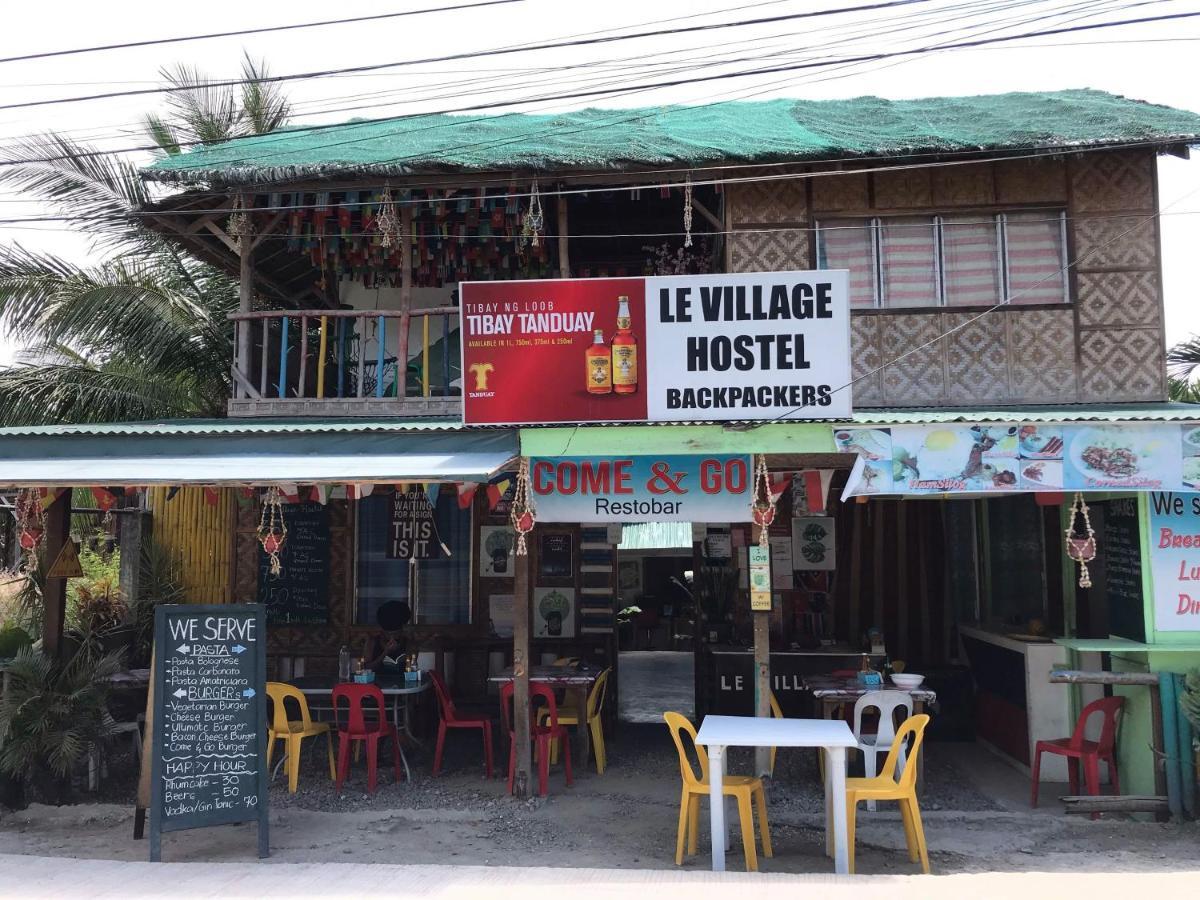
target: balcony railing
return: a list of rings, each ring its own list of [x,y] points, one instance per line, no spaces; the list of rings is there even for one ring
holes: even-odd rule
[[[233,393],[228,409],[231,416],[268,415],[376,415],[399,416],[452,415],[461,412],[460,361],[456,307],[435,307],[404,312],[395,310],[301,310],[234,313],[236,355],[232,369]]]

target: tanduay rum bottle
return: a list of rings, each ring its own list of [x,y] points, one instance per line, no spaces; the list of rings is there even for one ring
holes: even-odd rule
[[[637,390],[638,372],[636,339],[633,335],[628,296],[621,295],[618,299],[617,331],[611,343],[612,386],[616,394],[634,394]]]
[[[586,380],[587,391],[592,394],[610,394],[613,388],[611,351],[604,341],[603,330],[595,329],[593,343],[585,352]]]

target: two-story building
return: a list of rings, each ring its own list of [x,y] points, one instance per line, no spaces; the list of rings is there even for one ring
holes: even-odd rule
[[[1200,425],[1197,409],[1167,403],[1156,158],[1200,140],[1200,116],[1088,90],[921,100],[773,101],[494,117],[415,116],[296,128],[194,149],[151,165],[145,177],[175,190],[144,211],[148,226],[242,280],[227,421],[9,431],[0,435],[10,485],[153,484],[148,501],[163,529],[187,547],[194,601],[266,601],[277,674],[334,672],[340,646],[360,644],[382,602],[408,601],[421,648],[463,695],[482,696],[493,670],[517,658],[576,656],[614,666],[620,649],[646,647],[696,653],[696,704],[702,709],[753,709],[753,650],[766,654],[786,711],[804,709],[803,676],[868,661],[882,646],[939,689],[943,737],[977,734],[1023,766],[1036,739],[1069,734],[1080,700],[1045,679],[1054,665],[1177,671],[1200,658],[1200,616],[1190,629],[1156,618],[1148,488],[1187,491],[1187,427]],[[459,283],[496,280],[618,278],[847,269],[851,325],[852,419],[830,424],[801,409],[766,422],[657,424],[559,422],[521,429],[464,426]],[[782,493],[771,534],[773,598],[765,617],[751,615],[745,560],[756,537],[747,521],[657,525],[628,521],[539,524],[526,562],[513,557],[509,514],[518,459],[617,456],[731,454],[764,458]],[[1115,465],[1084,492],[1098,545],[1090,589],[1063,551],[1079,445],[1150,457],[1152,450],[1104,443],[1129,429],[1174,446],[1176,479],[1136,479]],[[304,560],[272,584],[257,539],[260,488],[282,484]],[[417,485],[430,499],[439,539],[452,551],[414,564],[388,550],[397,496]],[[1130,688],[1122,778],[1134,793],[1155,793],[1154,768],[1145,759],[1151,700]],[[792,527],[808,513],[832,523],[831,565],[805,565]],[[168,484],[215,487],[203,527],[173,515]],[[959,483],[920,487],[916,464],[959,467]],[[699,582],[715,569],[733,570],[724,607]],[[536,599],[554,593],[555,629],[538,616]],[[994,444],[1038,444],[1003,458]]]

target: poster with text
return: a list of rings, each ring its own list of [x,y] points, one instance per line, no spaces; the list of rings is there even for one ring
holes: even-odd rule
[[[575,593],[573,588],[557,587],[537,587],[533,593],[534,615],[534,636],[541,638],[573,637],[575,633],[575,618],[574,609]]]
[[[1168,492],[1154,492],[1149,495],[1150,515],[1150,557],[1153,589],[1154,628],[1161,632],[1200,632],[1200,495]]]
[[[852,410],[847,271],[826,271],[524,281],[466,282],[460,285],[465,424],[535,424],[587,422],[758,421],[847,418]]]

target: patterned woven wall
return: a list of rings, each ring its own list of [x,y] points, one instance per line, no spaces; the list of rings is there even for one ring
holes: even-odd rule
[[[864,378],[855,385],[855,404],[860,407],[956,406],[1165,400],[1165,369],[1157,225],[1149,216],[1156,208],[1155,153],[1142,151],[1083,153],[1044,160],[1021,160],[880,173],[837,173],[808,179],[732,185],[725,190],[729,229],[728,270],[741,272],[813,267],[816,259],[810,228],[814,218],[830,214],[858,216],[880,213],[999,209],[1028,204],[1062,204],[1068,209],[1070,249],[1076,262],[1071,274],[1071,304],[1003,308],[975,320],[978,312],[940,310],[924,312],[858,311],[852,317],[853,373]],[[911,352],[932,339],[933,346]]]

